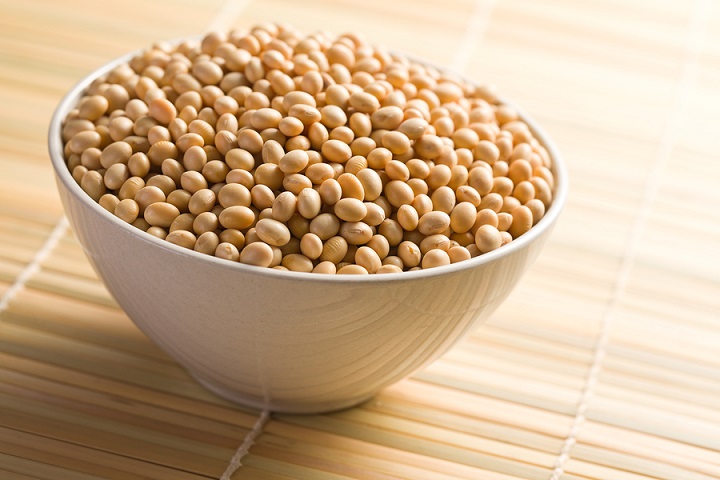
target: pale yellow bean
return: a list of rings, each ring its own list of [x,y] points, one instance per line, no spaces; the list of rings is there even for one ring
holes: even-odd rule
[[[498,229],[491,225],[485,224],[478,229],[475,236],[475,245],[481,253],[487,253],[496,249],[502,245],[502,238]]]
[[[401,270],[404,268],[404,264],[401,258],[396,255],[392,256],[388,256],[383,259],[383,265],[392,265],[397,267]]]
[[[535,197],[542,202],[546,209],[550,206],[553,196],[552,192],[551,187],[548,182],[544,177],[538,176],[534,176],[528,181],[534,186],[535,190]]]
[[[117,163],[110,166],[105,172],[103,180],[106,187],[111,190],[118,190],[130,176],[129,171],[126,165],[121,163]]]
[[[451,263],[456,263],[467,260],[471,259],[471,254],[469,250],[464,246],[455,246],[451,247],[448,253]]]
[[[504,196],[503,199],[503,205],[501,208],[501,212],[505,212],[509,213],[513,211],[517,207],[521,205],[520,201],[514,197],[510,196]]]
[[[314,267],[312,261],[307,257],[301,254],[297,253],[292,253],[283,257],[282,261],[282,265],[286,268],[291,271],[300,272],[311,273]]]
[[[306,170],[305,174],[311,181],[315,185],[320,185],[326,180],[334,178],[335,173],[333,168],[329,164],[325,163],[317,163],[308,166]]]
[[[419,232],[425,235],[432,235],[444,232],[450,225],[450,217],[447,213],[440,211],[433,211],[426,214],[419,218],[417,228]]]
[[[426,253],[423,257],[422,262],[422,268],[426,269],[438,267],[451,264],[451,261],[448,252],[440,249],[432,249]]]
[[[239,261],[240,254],[238,248],[234,244],[227,242],[222,242],[218,244],[218,245],[214,253],[215,256],[219,258],[236,262]]]
[[[498,213],[491,209],[482,209],[478,211],[476,216],[476,220],[473,226],[475,230],[483,225],[491,225],[497,228],[499,224],[499,220]]]
[[[271,190],[279,190],[283,184],[286,177],[285,173],[282,171],[280,166],[273,163],[265,163],[258,166],[255,170],[253,175],[255,184],[267,186]]]
[[[470,203],[477,208],[480,206],[482,199],[480,194],[472,187],[468,185],[457,187],[456,192],[456,197],[458,202],[466,202]]]
[[[228,228],[242,230],[253,225],[256,219],[255,214],[250,208],[243,206],[231,206],[224,209],[220,214],[218,218],[220,223],[224,228]]]
[[[228,166],[232,169],[240,169],[249,171],[255,168],[255,159],[251,153],[238,147],[237,149],[233,149],[227,152],[225,156],[225,160]],[[183,163],[187,163],[187,159],[185,158]],[[186,158],[188,154],[186,151]]]
[[[302,171],[307,167],[309,160],[308,154],[302,150],[294,150],[285,154],[278,162],[280,170],[286,174],[298,173]]]
[[[521,205],[512,210],[511,214],[513,218],[512,223],[508,230],[508,231],[514,240],[528,231],[529,231],[533,224],[532,211],[527,206]]]
[[[366,168],[357,173],[356,175],[362,187],[364,194],[364,200],[369,201],[373,201],[382,195],[383,183],[381,177],[375,170]]]
[[[335,204],[343,195],[342,187],[338,181],[334,179],[326,179],[318,188],[318,193],[320,194],[323,204],[331,206]]]
[[[130,171],[130,175],[138,177],[143,177],[149,173],[150,173],[150,161],[145,154],[141,152],[137,152],[132,154],[128,160],[128,170]]]
[[[420,248],[415,243],[408,241],[404,241],[398,245],[397,252],[397,256],[402,260],[404,267],[411,268],[420,265],[422,254]]]
[[[207,232],[215,232],[218,228],[219,224],[218,217],[215,213],[211,212],[203,212],[195,217],[192,225],[192,229],[196,234],[201,235]]]
[[[513,218],[511,214],[507,212],[501,212],[497,214],[497,227],[499,231],[507,231],[512,224]]]
[[[298,195],[305,189],[312,189],[312,182],[305,175],[298,173],[292,174],[286,174],[282,182],[282,185],[284,189]]]
[[[282,133],[288,137],[293,137],[301,134],[304,130],[305,126],[301,120],[297,118],[293,117],[284,117],[278,124],[278,128]]]
[[[114,210],[114,214],[119,218],[124,221],[128,223],[132,223],[138,218],[140,211],[138,204],[132,199],[127,198],[119,201]]]
[[[172,232],[176,230],[182,230],[193,231],[193,224],[196,217],[194,214],[188,213],[183,213],[178,216],[172,223],[169,228],[169,231]]]
[[[297,197],[297,212],[305,218],[308,219],[313,219],[320,213],[322,206],[322,201],[319,193],[315,190],[311,188],[304,188],[299,193]]]
[[[258,184],[250,189],[252,204],[256,209],[262,210],[266,208],[271,208],[273,203],[275,199],[275,195],[273,191],[267,185]]]
[[[450,214],[456,205],[456,199],[454,191],[449,186],[441,186],[432,193],[431,198],[433,209],[439,211]]]
[[[165,98],[156,98],[148,103],[148,111],[150,116],[162,124],[167,125],[175,119],[178,113],[174,104]]]
[[[329,261],[335,264],[341,262],[348,252],[348,242],[341,236],[333,236],[325,241],[322,252],[319,258],[320,261]]]
[[[374,129],[382,129],[393,130],[398,129],[399,132],[405,134],[404,130],[399,128],[403,121],[404,114],[402,109],[397,106],[384,106],[373,112],[371,116],[371,122]],[[406,130],[412,131],[411,125],[406,125]]]
[[[377,227],[385,220],[387,216],[385,210],[379,205],[373,202],[364,202],[365,206],[367,209],[367,213],[361,221],[372,227]]]
[[[514,182],[509,178],[500,176],[493,178],[493,186],[491,191],[498,194],[503,197],[511,195],[514,189]]]
[[[390,264],[386,264],[388,265],[383,265],[377,269],[375,273],[378,274],[399,273],[402,273],[402,268],[396,265]]]
[[[329,261],[324,261],[319,263],[313,268],[312,273],[323,274],[336,274],[337,270],[335,264]]]
[[[301,253],[312,260],[319,258],[323,251],[323,243],[319,236],[313,233],[306,233],[300,240],[300,249]]]
[[[110,213],[114,214],[116,208],[120,201],[121,200],[112,194],[103,194],[98,201],[98,202],[102,207]]]
[[[354,264],[349,264],[343,266],[337,270],[337,274],[341,275],[345,274],[364,275],[370,274],[364,267]]]
[[[378,232],[386,238],[391,246],[396,246],[400,244],[403,240],[403,230],[401,225],[396,221],[392,219],[386,218],[380,225],[378,228]]]
[[[530,200],[525,204],[530,210],[532,214],[533,220],[533,227],[545,214],[545,206],[541,200],[535,198]]]
[[[239,251],[244,247],[245,243],[245,235],[240,231],[236,229],[225,229],[220,232],[219,237],[221,242],[229,243],[235,246]]]
[[[252,199],[250,191],[246,186],[236,183],[228,183],[220,189],[217,195],[217,200],[220,205],[225,208],[232,206],[243,206],[248,207],[252,204]]]
[[[470,169],[469,173],[468,184],[472,187],[482,196],[484,196],[491,192],[493,187],[493,173],[491,169],[480,167]]]
[[[191,197],[188,204],[188,208],[190,212],[196,215],[207,211],[211,211],[215,205],[216,197],[215,193],[209,189],[201,189],[194,193]]]
[[[340,186],[342,191],[342,197],[347,198],[354,198],[360,200],[364,200],[365,192],[362,184],[357,176],[347,173],[343,173],[337,178],[337,182]]]
[[[433,249],[438,249],[442,250],[447,251],[452,247],[452,243],[448,237],[442,234],[433,234],[435,235],[430,235],[422,239],[419,244],[420,249],[423,255],[424,255],[429,251]]]
[[[156,202],[147,206],[144,211],[143,217],[150,225],[168,228],[172,223],[180,214],[179,210],[172,204],[165,202]]]
[[[268,245],[262,242],[255,242],[247,245],[241,250],[239,260],[242,263],[267,268],[272,264],[274,255],[273,249]]]
[[[382,140],[382,145],[396,155],[400,155],[409,151],[411,147],[411,141],[404,133],[397,131],[390,131],[383,135]]]
[[[367,243],[366,246],[373,249],[377,254],[381,260],[386,258],[389,254],[390,250],[390,246],[388,240],[383,236],[379,234],[375,234]]]
[[[162,240],[165,240],[168,234],[167,230],[161,227],[150,226],[146,231],[149,234],[153,236]]]
[[[382,262],[376,251],[367,246],[361,246],[356,251],[354,260],[356,264],[363,267],[369,273],[374,273],[382,266]]]
[[[368,212],[366,205],[360,200],[356,198],[342,198],[334,206],[334,212],[337,217],[344,221],[353,222],[358,222],[364,219]]]
[[[525,204],[529,201],[535,198],[535,188],[533,184],[529,181],[525,180],[520,182],[521,183],[516,184],[512,192],[512,196],[518,199],[521,204]]]
[[[264,218],[259,220],[258,220],[255,226],[256,233],[262,241],[270,245],[279,247],[287,244],[290,240],[291,234],[287,226],[283,223],[270,218]]]
[[[400,207],[397,212],[397,220],[404,230],[411,231],[415,230],[418,226],[419,221],[419,217],[418,213],[415,208],[410,205],[405,204]]]
[[[374,233],[371,227],[362,222],[346,222],[341,225],[339,233],[350,245],[363,245],[371,239]]]
[[[308,231],[317,235],[323,240],[326,240],[338,234],[340,227],[340,221],[334,214],[328,213],[322,213],[310,221],[308,227]]]
[[[482,197],[481,205],[478,207],[480,210],[485,209],[490,209],[496,212],[500,212],[503,205],[503,197],[496,193],[488,193]]]
[[[281,158],[285,155],[285,151],[280,143],[274,140],[266,141],[261,150],[261,155],[263,163],[279,164]]]
[[[208,184],[206,179],[200,172],[194,171],[187,171],[181,174],[179,183],[183,189],[193,194],[198,191],[204,189],[208,188]]]
[[[166,201],[166,195],[161,189],[155,186],[146,186],[141,188],[140,188],[134,196],[135,201],[139,206],[141,215],[149,205],[153,203]]]
[[[475,223],[477,215],[477,209],[471,202],[460,202],[455,206],[450,215],[450,227],[454,232],[461,233],[469,231]]]
[[[276,198],[272,205],[272,218],[281,222],[288,222],[297,211],[297,197],[291,192],[284,191],[280,193]]]
[[[214,231],[208,231],[203,233],[198,236],[193,249],[198,252],[209,255],[214,255],[220,242],[218,236]]]
[[[189,249],[193,249],[196,243],[196,238],[194,234],[188,231],[184,230],[174,230],[167,234],[165,240],[176,245]]]
[[[376,97],[369,93],[363,92],[362,91],[351,94],[348,100],[350,106],[352,106],[356,111],[364,113],[372,113],[380,108],[380,102]]]
[[[385,186],[385,195],[390,204],[397,208],[403,205],[411,203],[415,197],[413,190],[404,182],[396,180],[392,180]]]
[[[322,144],[321,151],[324,158],[329,162],[344,163],[348,161],[352,156],[352,151],[349,145],[339,140],[330,139],[326,141]]]

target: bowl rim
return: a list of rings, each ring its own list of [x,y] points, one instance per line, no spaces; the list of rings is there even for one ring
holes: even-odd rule
[[[279,270],[249,265],[218,258],[179,246],[153,236],[123,221],[106,210],[85,193],[74,179],[64,159],[64,147],[62,139],[62,125],[67,114],[75,107],[90,84],[149,48],[144,47],[122,55],[94,70],[81,79],[64,95],[52,115],[48,130],[48,151],[56,177],[65,187],[67,192],[96,214],[153,248],[160,248],[195,261],[246,274],[266,276],[270,279],[325,283],[393,283],[447,275],[476,268],[493,262],[525,248],[555,224],[566,202],[568,191],[568,181],[565,163],[554,142],[532,116],[513,102],[500,96],[499,103],[513,107],[528,126],[536,139],[545,147],[552,161],[551,169],[555,178],[555,186],[552,203],[543,216],[529,231],[511,242],[495,250],[461,262],[433,268],[383,274],[359,275],[329,275]],[[408,60],[438,69],[472,84],[477,84],[465,76],[417,58],[405,55]],[[197,39],[197,37],[189,37],[163,43],[172,44]]]

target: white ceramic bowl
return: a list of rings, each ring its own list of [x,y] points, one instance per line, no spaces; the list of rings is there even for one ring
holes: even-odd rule
[[[64,209],[92,265],[119,304],[143,332],[184,367],[199,382],[222,397],[247,405],[282,412],[307,413],[327,411],[352,406],[369,398],[388,385],[412,374],[444,353],[497,308],[541,250],[565,202],[567,187],[566,171],[554,144],[530,117],[520,114],[552,158],[556,185],[553,204],[536,226],[518,239],[490,253],[457,264],[421,271],[366,276],[305,274],[253,267],[197,253],[158,239],[119,220],[91,199],[74,181],[63,158],[62,122],[91,82],[132,57],[133,53],[107,64],[80,81],[59,104],[49,127],[49,151]]]

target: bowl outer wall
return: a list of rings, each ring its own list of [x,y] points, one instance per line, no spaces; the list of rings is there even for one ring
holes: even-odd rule
[[[367,276],[326,276],[261,269],[209,257],[162,241],[122,222],[87,196],[72,178],[62,157],[61,123],[91,81],[131,57],[132,53],[106,65],[76,85],[61,102],[50,124],[49,146],[59,191],[66,213],[90,261],[114,297],[138,327],[202,383],[223,396],[247,405],[279,411],[310,413],[351,406],[377,393],[380,389],[415,372],[449,349],[502,302],[543,246],[566,198],[566,177],[562,161],[546,135],[523,113],[525,120],[553,158],[557,185],[554,202],[545,216],[531,231],[501,249],[468,261],[431,270]]]

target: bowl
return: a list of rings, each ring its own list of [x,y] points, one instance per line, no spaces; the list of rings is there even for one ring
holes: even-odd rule
[[[136,325],[154,342],[189,372],[198,382],[225,399],[251,407],[289,413],[315,413],[347,408],[369,399],[385,387],[418,371],[448,350],[499,307],[543,247],[559,215],[566,198],[567,176],[562,160],[551,140],[535,122],[519,108],[520,115],[552,158],[556,183],[553,202],[543,218],[527,233],[503,247],[472,259],[434,269],[379,275],[323,275],[258,268],[209,256],[160,240],[116,218],[88,196],[73,179],[63,158],[62,122],[92,81],[132,58],[135,53],[118,58],[88,75],[66,94],[53,115],[49,129],[49,152],[66,214],[90,262],[110,292]]]

